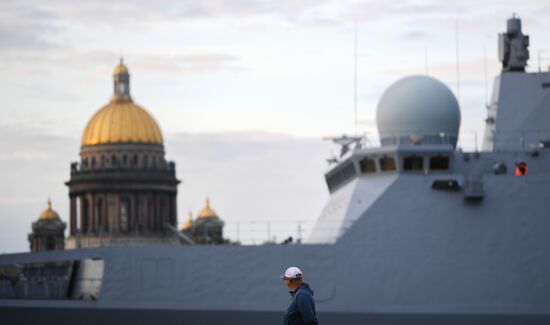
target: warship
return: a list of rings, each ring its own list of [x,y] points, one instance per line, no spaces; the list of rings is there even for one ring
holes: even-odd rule
[[[456,147],[460,123],[460,107],[453,93],[442,82],[427,76],[410,76],[397,81],[384,92],[377,108],[377,121],[381,145],[368,148],[361,137],[343,137],[334,140],[342,145],[341,155],[333,160],[325,175],[330,196],[310,237],[301,244],[275,245],[183,245],[162,244],[115,246],[0,255],[0,318],[3,324],[275,324],[282,322],[289,294],[278,276],[289,266],[299,266],[313,289],[320,324],[550,324],[550,110],[550,72],[527,72],[529,37],[522,33],[520,18],[508,18],[506,32],[498,35],[498,51],[503,71],[495,78],[492,97],[487,107],[486,128],[481,151],[466,152]]]

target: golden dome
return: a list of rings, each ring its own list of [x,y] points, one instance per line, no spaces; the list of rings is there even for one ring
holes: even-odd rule
[[[199,212],[198,217],[198,218],[202,218],[217,217],[217,215],[215,211],[210,208],[210,205],[209,198],[206,198],[206,203],[204,208]]]
[[[124,65],[123,60],[121,57],[119,64],[114,68],[113,75],[125,73],[128,74],[128,69],[126,65]]]
[[[150,114],[144,109],[136,104],[130,99],[122,100],[114,98],[111,102],[99,110],[90,120],[87,125],[83,134],[81,143],[83,146],[90,145],[113,143],[144,143],[163,144],[163,138],[159,126]]]
[[[122,143],[142,143],[163,144],[163,139],[159,126],[151,115],[144,109],[133,102],[130,96],[130,86],[128,70],[124,64],[122,58],[114,70],[114,94],[109,104],[100,109],[89,121],[83,133],[81,142],[82,146],[99,144]]]
[[[188,215],[188,220],[184,223],[182,227],[182,231],[186,231],[192,228],[193,224],[192,215],[190,211]]]
[[[43,211],[40,215],[39,219],[42,220],[49,220],[58,219],[60,218],[58,214],[54,209],[53,211],[51,204],[51,200],[50,201],[48,198],[47,209]]]

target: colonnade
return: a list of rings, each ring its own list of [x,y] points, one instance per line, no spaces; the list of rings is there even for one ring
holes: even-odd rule
[[[82,235],[121,234],[128,234],[132,233],[145,234],[161,233],[165,231],[165,224],[177,225],[177,219],[176,193],[166,192],[118,192],[114,193],[89,193],[78,195],[71,195],[70,200],[70,235],[75,236],[78,229]]]

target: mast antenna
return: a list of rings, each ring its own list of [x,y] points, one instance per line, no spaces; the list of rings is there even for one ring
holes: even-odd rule
[[[488,100],[488,89],[487,64],[487,54],[486,47],[484,47],[484,78],[485,86],[484,84],[485,96],[485,103],[487,107],[489,105]]]
[[[357,24],[357,20],[358,19],[354,18],[354,135],[357,135],[357,78],[357,68],[358,64],[357,55]]]
[[[456,81],[457,99],[460,104],[460,69],[459,48],[459,27],[458,20],[456,20],[455,22],[455,26],[456,56]]]
[[[426,45],[424,48],[424,53],[425,69],[425,74],[428,75],[429,75],[428,58],[428,50]]]
[[[544,52],[544,49],[538,49],[538,72],[540,73],[542,71],[541,68],[541,53]]]

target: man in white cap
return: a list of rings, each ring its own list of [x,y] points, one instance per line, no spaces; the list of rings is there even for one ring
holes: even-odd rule
[[[284,324],[288,325],[303,324],[319,324],[316,317],[315,304],[313,298],[313,292],[307,283],[303,282],[303,272],[297,267],[289,267],[281,277],[284,281],[286,285],[290,290],[289,292],[291,296],[284,320]]]

